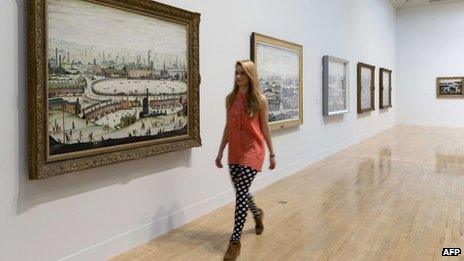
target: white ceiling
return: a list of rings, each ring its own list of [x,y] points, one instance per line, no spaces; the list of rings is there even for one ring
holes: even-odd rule
[[[430,5],[439,4],[451,3],[460,2],[464,2],[464,0],[390,0],[390,1],[394,7],[398,8],[402,8],[413,7]]]

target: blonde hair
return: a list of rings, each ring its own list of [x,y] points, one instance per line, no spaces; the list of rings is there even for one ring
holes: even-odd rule
[[[261,101],[261,89],[259,83],[257,68],[254,62],[249,60],[236,61],[236,66],[241,66],[249,78],[249,87],[248,92],[247,99],[245,103],[245,111],[248,116],[252,117],[257,114],[260,109]],[[239,87],[236,82],[234,77],[234,87],[231,93],[228,94],[226,98],[226,108],[229,109],[234,101],[238,91]]]

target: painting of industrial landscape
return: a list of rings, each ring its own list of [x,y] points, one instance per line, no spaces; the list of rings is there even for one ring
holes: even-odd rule
[[[364,66],[361,70],[361,107],[362,109],[366,109],[371,107],[371,81],[372,83],[371,70],[368,68],[364,68]]]
[[[125,144],[158,140],[186,135],[188,131],[187,50],[187,29],[186,25],[79,0],[47,0],[48,32],[47,44],[48,80],[48,113],[49,155],[58,155],[73,152],[79,152]]]
[[[381,84],[380,89],[381,91],[380,108],[387,108],[391,107],[391,71],[386,69],[381,68],[380,71],[380,75],[381,79],[380,82]]]
[[[346,79],[346,71],[345,64],[337,61],[333,61],[329,63],[330,72],[329,70],[328,88],[329,86],[328,95],[329,93],[328,101],[329,111],[332,112],[343,111],[347,109],[346,94],[347,96]]]
[[[445,98],[448,97],[454,97],[463,98],[463,85],[464,77],[451,77],[449,78],[437,78],[437,97]]]
[[[258,42],[257,44],[258,72],[260,80],[260,85],[265,96],[267,97],[269,109],[269,123],[298,119],[300,117],[299,112],[299,76],[299,54],[295,51]]]
[[[349,111],[349,103],[348,72],[348,68],[349,62],[345,60],[327,55],[323,57],[323,115],[326,116],[336,115],[346,113]]]

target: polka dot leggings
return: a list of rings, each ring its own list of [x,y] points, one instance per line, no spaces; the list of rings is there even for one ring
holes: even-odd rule
[[[249,208],[255,218],[260,215],[259,211],[254,202],[252,196],[249,192],[249,189],[253,180],[257,174],[257,170],[250,167],[243,166],[236,164],[229,164],[231,178],[235,188],[236,196],[235,215],[234,228],[233,233],[230,240],[235,242],[240,241],[244,225],[246,220],[247,215],[247,211]]]

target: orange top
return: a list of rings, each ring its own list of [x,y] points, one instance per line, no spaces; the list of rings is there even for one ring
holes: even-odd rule
[[[247,116],[245,112],[245,105],[247,94],[243,94],[238,91],[236,97],[232,105],[228,110],[228,134],[229,152],[228,154],[229,164],[237,164],[254,168],[258,171],[261,171],[264,159],[265,146],[265,140],[261,130],[259,112],[252,117]]]

